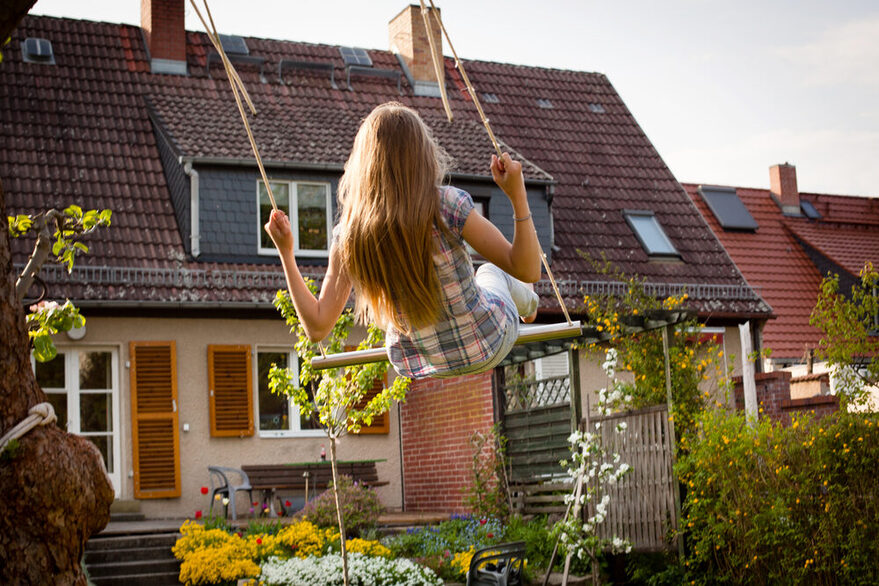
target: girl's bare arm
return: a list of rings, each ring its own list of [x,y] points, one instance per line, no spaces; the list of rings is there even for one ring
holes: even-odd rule
[[[314,342],[321,340],[329,334],[342,312],[350,294],[352,285],[347,275],[339,266],[334,254],[330,251],[329,265],[322,284],[319,296],[315,297],[308,288],[298,268],[293,251],[293,236],[288,217],[283,212],[275,210],[265,228],[279,251],[289,290],[296,311],[310,340]]]
[[[508,154],[504,153],[500,161],[492,154],[491,170],[496,183],[501,187],[512,203],[515,218],[528,218],[522,221],[514,221],[514,239],[511,244],[492,223],[477,213],[469,214],[462,231],[462,236],[479,254],[512,276],[524,282],[536,282],[541,278],[540,248],[532,221],[520,163],[512,160]]]

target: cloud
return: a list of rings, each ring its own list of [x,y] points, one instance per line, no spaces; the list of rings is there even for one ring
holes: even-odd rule
[[[775,50],[778,55],[802,70],[803,82],[808,85],[822,86],[826,85],[847,84],[879,88],[879,15],[865,19],[844,23],[825,30],[817,39],[809,43],[796,46],[779,47]]]

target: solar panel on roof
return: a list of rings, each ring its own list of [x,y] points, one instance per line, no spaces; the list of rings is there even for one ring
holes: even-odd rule
[[[757,231],[758,225],[733,188],[713,187],[700,186],[698,191],[724,230],[740,230]]]
[[[812,203],[806,200],[801,200],[800,205],[803,212],[809,219],[814,220],[821,219],[821,214],[817,210]]]
[[[374,64],[365,49],[349,47],[340,47],[340,53],[346,66],[353,65],[365,67],[370,67]]]
[[[219,34],[221,45],[225,53],[236,55],[249,55],[249,50],[244,40],[241,36]]]

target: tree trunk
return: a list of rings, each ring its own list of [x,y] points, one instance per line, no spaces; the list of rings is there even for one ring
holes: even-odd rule
[[[85,542],[92,535],[104,527],[109,519],[109,507],[114,498],[114,491],[106,474],[101,456],[96,447],[87,440],[67,433],[54,424],[35,428],[20,438],[18,448],[6,452],[0,463],[0,498],[3,504],[0,519],[0,584],[71,584],[86,585],[81,565]],[[4,193],[0,184],[0,436],[26,417],[31,407],[47,399],[37,384],[31,367],[29,342],[26,329],[24,307],[17,301],[14,284],[16,276],[12,266]],[[10,32],[0,31],[4,39]],[[0,24],[5,23],[0,12]]]
[[[349,580],[347,558],[346,535],[346,529],[339,494],[339,477],[337,469],[337,436],[330,437],[331,453],[331,468],[332,472],[334,496],[336,507],[338,524],[340,531],[340,543],[343,574],[343,582],[344,586],[348,586]]]

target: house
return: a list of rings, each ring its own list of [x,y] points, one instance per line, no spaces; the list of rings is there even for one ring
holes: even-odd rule
[[[318,459],[325,437],[293,404],[267,393],[264,371],[273,362],[297,366],[289,333],[270,303],[275,291],[285,286],[277,257],[260,229],[268,211],[265,192],[219,58],[204,33],[184,31],[184,0],[142,0],[142,26],[27,16],[5,49],[0,71],[0,174],[11,214],[72,205],[113,209],[113,226],[87,240],[91,250],[70,273],[52,265],[42,272],[51,298],[71,298],[89,319],[85,328],[59,337],[60,358],[35,366],[37,377],[70,431],[90,437],[101,449],[120,500],[136,499],[147,516],[181,517],[208,506],[198,488],[207,483],[207,466],[312,461]],[[503,147],[525,164],[526,185],[538,232],[567,306],[577,316],[584,295],[618,288],[581,256],[603,253],[624,272],[646,278],[649,290],[660,296],[688,292],[691,305],[736,354],[739,336],[722,334],[742,322],[762,323],[772,311],[748,284],[604,75],[467,59],[466,68]],[[325,270],[338,180],[360,120],[377,104],[396,99],[417,109],[458,163],[449,180],[472,193],[481,212],[509,236],[513,227],[509,202],[491,181],[487,163],[492,151],[453,60],[447,57],[440,81],[427,57],[427,31],[416,6],[407,6],[389,23],[390,51],[229,36],[222,40],[258,110],[252,126],[277,199],[299,225],[301,271],[319,281]],[[365,433],[341,441],[340,459],[377,459],[381,498],[389,507],[413,510],[460,510],[470,462],[469,434],[499,419],[499,381],[493,372],[449,381],[429,380],[414,385],[408,399]],[[540,283],[540,322],[560,321],[562,312],[547,280]],[[568,371],[567,358],[542,360],[539,353],[531,367],[540,375]],[[439,82],[447,87],[455,120],[447,122],[439,97]],[[600,370],[587,355],[577,357],[584,382]],[[14,241],[15,263],[23,264],[32,242]]]
[[[768,373],[786,370],[791,372],[790,391],[793,400],[831,394],[831,385],[826,365],[816,363],[814,354],[821,336],[821,331],[809,324],[811,313],[816,304],[821,279],[828,274],[840,275],[840,291],[848,291],[859,279],[859,273],[866,262],[879,263],[879,198],[809,193],[801,193],[798,188],[795,165],[784,163],[769,168],[769,189],[691,184],[683,184],[689,196],[748,281],[772,307],[775,315],[762,329],[762,346],[772,352],[763,361],[763,369]]]

